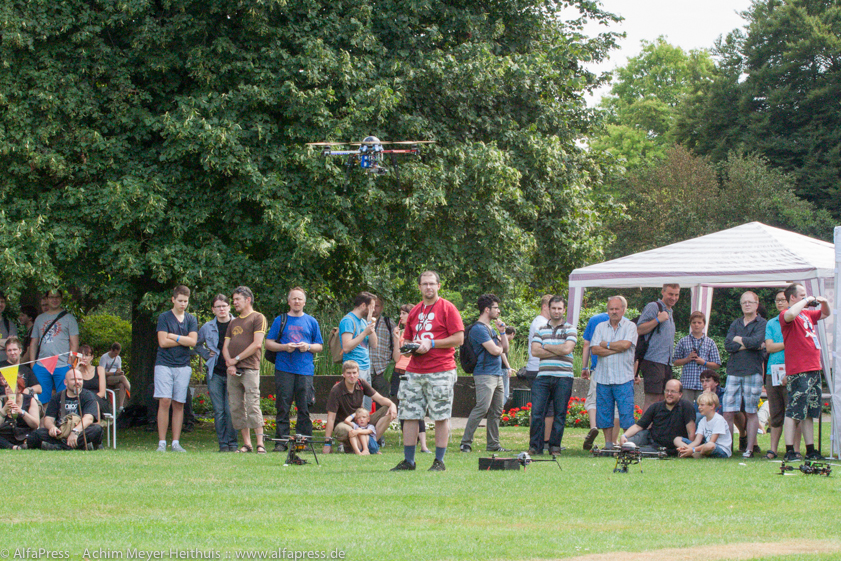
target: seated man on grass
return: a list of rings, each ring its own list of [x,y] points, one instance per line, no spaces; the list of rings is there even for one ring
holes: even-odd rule
[[[697,459],[703,457],[726,458],[730,457],[732,452],[732,436],[728,425],[723,416],[716,412],[720,404],[718,396],[711,392],[704,392],[697,398],[697,405],[701,412],[702,416],[694,439],[683,438],[684,445],[677,448],[680,457],[693,457]]]
[[[625,432],[621,439],[621,444],[630,441],[639,447],[652,448],[664,447],[670,455],[676,455],[678,447],[683,446],[685,437],[694,442],[696,424],[693,406],[689,402],[682,399],[682,387],[679,380],[671,379],[665,385],[665,401],[655,403],[645,411],[640,419]]]
[[[391,400],[376,392],[368,382],[359,378],[359,365],[353,360],[348,360],[342,364],[342,374],[343,380],[335,384],[328,395],[326,408],[328,415],[325,436],[329,441],[323,448],[323,454],[329,454],[332,450],[332,444],[328,439],[332,438],[344,447],[344,451],[348,453],[353,452],[350,441],[350,432],[355,429],[344,421],[362,407],[363,397],[368,397],[378,404],[377,411],[369,418],[369,423],[375,426],[375,431],[378,436],[382,437],[392,421],[397,418],[397,408]],[[337,424],[336,419],[341,419]]]
[[[71,368],[66,374],[64,382],[66,388],[54,395],[47,407],[43,426],[30,434],[27,440],[28,449],[63,450],[84,449],[87,442],[87,449],[92,450],[101,447],[103,432],[102,426],[96,422],[98,412],[96,396],[93,392],[83,389],[82,373]],[[77,416],[81,420],[72,428],[62,422],[69,416]]]

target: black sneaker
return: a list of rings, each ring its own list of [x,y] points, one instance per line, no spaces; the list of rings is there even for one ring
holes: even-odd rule
[[[762,451],[758,444],[755,444],[753,448],[753,454],[757,456],[762,455]]]
[[[739,451],[745,451],[747,448],[747,436],[740,436],[739,439]]]
[[[585,438],[583,445],[583,450],[591,450],[595,440],[600,432],[595,428],[591,428]]]
[[[381,449],[385,448],[386,444],[385,440],[386,439],[382,438],[377,441],[377,443],[379,448]]]
[[[472,451],[472,447],[468,444],[461,444],[459,448],[461,452],[466,453],[471,453]]]
[[[816,451],[814,451],[811,453],[806,454],[805,459],[807,461],[824,461],[825,459],[821,454]]]
[[[798,461],[797,455],[798,454],[793,451],[787,451],[785,454],[784,458],[784,462],[794,462]]]
[[[276,442],[272,452],[278,452],[278,453],[287,451],[287,446],[279,442]]]
[[[51,443],[41,441],[41,450],[59,450],[60,448],[58,445]]]
[[[432,465],[428,471],[445,471],[446,469],[444,462],[435,458]]]
[[[415,463],[413,464],[404,459],[395,467],[389,471],[400,471],[407,470],[412,471],[416,469]]]

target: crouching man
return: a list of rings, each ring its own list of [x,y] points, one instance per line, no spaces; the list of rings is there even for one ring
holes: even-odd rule
[[[83,389],[82,375],[78,370],[69,369],[65,377],[66,389],[54,395],[47,406],[44,426],[31,433],[27,440],[27,449],[61,450],[84,449],[86,442],[88,449],[96,449],[101,446],[103,431],[102,427],[96,423],[98,413],[96,396],[93,392]],[[71,415],[80,418],[80,422],[73,426]]]
[[[368,382],[359,378],[360,369],[358,363],[352,360],[348,360],[342,364],[342,374],[343,380],[335,384],[328,395],[326,408],[328,415],[325,435],[329,442],[323,447],[323,453],[328,454],[332,451],[332,443],[343,444],[347,453],[353,452],[350,443],[349,434],[353,427],[343,421],[348,417],[354,414],[362,405],[364,397],[368,397],[378,404],[377,411],[371,415],[368,422],[376,427],[376,433],[379,438],[383,437],[391,422],[397,418],[397,408],[391,400],[376,392]],[[332,437],[333,443],[328,440]]]
[[[631,441],[639,447],[650,448],[664,447],[670,455],[677,455],[677,448],[684,446],[684,437],[691,442],[695,440],[696,425],[694,408],[689,402],[682,399],[682,386],[680,381],[672,379],[665,384],[665,400],[654,404],[645,411],[639,420],[627,430],[621,438],[621,444]]]

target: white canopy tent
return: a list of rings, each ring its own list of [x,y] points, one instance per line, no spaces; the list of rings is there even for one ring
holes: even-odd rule
[[[699,310],[710,316],[714,288],[735,287],[782,287],[792,282],[801,282],[810,295],[822,295],[829,298],[834,314],[827,320],[818,324],[824,373],[833,395],[832,454],[841,457],[841,378],[834,385],[831,368],[833,356],[841,364],[841,357],[831,351],[834,340],[841,342],[841,333],[834,338],[836,251],[833,244],[756,222],[752,222],[737,227],[632,255],[574,270],[569,276],[569,302],[568,319],[572,325],[577,325],[585,288],[626,288],[659,287],[666,283],[677,283],[691,291],[691,311]],[[841,235],[836,227],[836,238]]]

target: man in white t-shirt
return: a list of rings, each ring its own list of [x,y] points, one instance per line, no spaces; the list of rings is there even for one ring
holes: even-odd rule
[[[105,371],[107,388],[115,391],[117,411],[123,411],[126,395],[130,395],[131,386],[127,378],[122,370],[121,343],[114,342],[109,351],[100,357],[99,366],[103,367]]]

